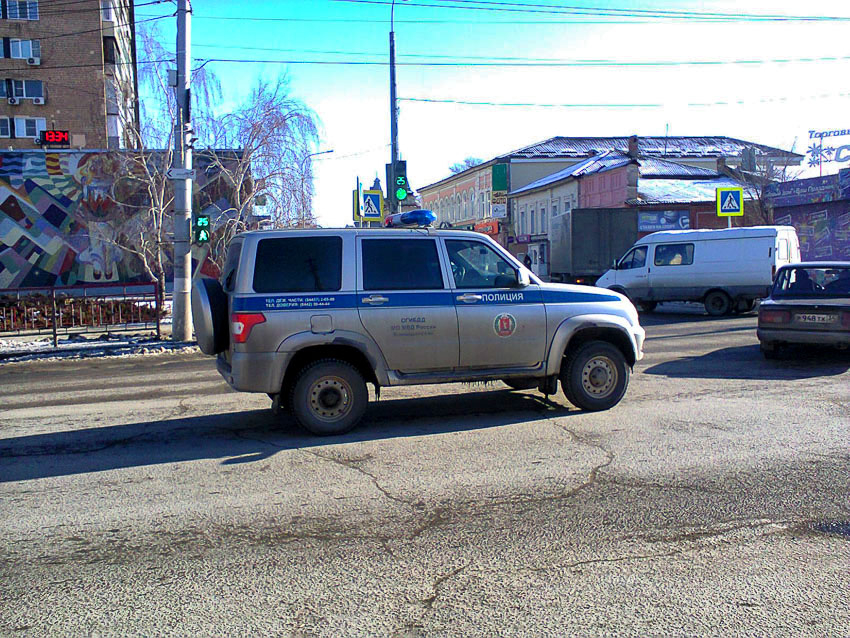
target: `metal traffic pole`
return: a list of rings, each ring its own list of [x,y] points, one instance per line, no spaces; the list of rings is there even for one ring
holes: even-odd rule
[[[190,91],[191,53],[191,8],[188,0],[178,0],[177,19],[177,74],[175,92],[177,107],[177,115],[174,128],[174,153],[169,177],[173,180],[174,194],[174,270],[172,339],[176,341],[189,341],[192,336],[192,324],[190,295],[191,289],[191,254],[190,233],[192,198],[191,99]]]

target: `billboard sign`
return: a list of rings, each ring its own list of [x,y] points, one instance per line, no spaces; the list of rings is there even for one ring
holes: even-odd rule
[[[638,212],[638,232],[652,232],[664,230],[678,230],[690,228],[690,218],[689,211],[685,210],[673,210],[669,211],[660,211]]]

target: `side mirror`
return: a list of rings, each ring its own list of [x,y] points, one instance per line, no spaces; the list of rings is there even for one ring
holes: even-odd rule
[[[618,263],[616,259],[614,259],[611,268],[614,270],[618,270]]]
[[[525,287],[530,285],[531,281],[528,272],[522,269],[517,271],[517,287]]]

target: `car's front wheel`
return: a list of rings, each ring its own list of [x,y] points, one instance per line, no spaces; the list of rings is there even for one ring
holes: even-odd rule
[[[368,392],[364,378],[354,366],[344,361],[333,359],[325,359],[314,362],[303,369],[292,386],[289,406],[298,423],[311,433],[322,436],[343,434],[354,428],[362,418],[368,403]]]
[[[628,386],[630,370],[621,351],[610,343],[603,341],[590,341],[569,355],[562,368],[560,380],[564,393],[568,400],[578,408],[589,411],[600,411],[612,408],[622,399]]]

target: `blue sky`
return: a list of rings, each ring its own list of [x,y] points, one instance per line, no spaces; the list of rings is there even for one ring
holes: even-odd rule
[[[850,59],[824,60],[820,58],[850,56],[850,21],[703,21],[665,19],[623,24],[595,15],[553,14],[553,8],[572,7],[729,13],[850,17],[850,2],[780,2],[751,1],[655,2],[651,4],[629,0],[529,0],[524,7],[538,13],[449,9],[416,5],[471,6],[455,0],[396,0],[395,27],[398,62],[449,62],[452,66],[398,66],[399,98],[543,104],[603,104],[607,107],[481,106],[400,101],[399,142],[412,186],[419,187],[449,175],[448,166],[468,156],[488,158],[557,135],[663,135],[667,126],[671,135],[726,135],[806,152],[809,129],[850,128],[850,94]],[[369,185],[389,159],[389,118],[388,59],[389,3],[289,0],[244,2],[197,0],[193,4],[192,52],[195,62],[206,59],[377,62],[381,65],[210,63],[223,82],[225,107],[246,95],[257,78],[287,74],[292,94],[318,114],[322,139],[316,150],[334,149],[334,153],[315,159],[315,211],[324,225],[343,225],[351,219],[350,195],[357,176]],[[620,66],[461,66],[457,63],[545,63],[567,60],[615,60]],[[138,8],[138,19],[167,13],[165,4]],[[174,18],[160,21],[163,33],[172,42]],[[646,62],[673,63],[650,67],[633,65]],[[694,61],[721,62],[713,65],[687,65]],[[492,7],[520,0],[493,0]],[[850,137],[835,141],[850,145]],[[753,62],[782,59],[790,62]]]

